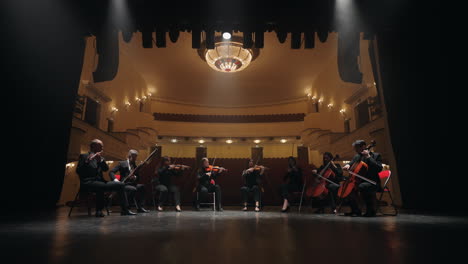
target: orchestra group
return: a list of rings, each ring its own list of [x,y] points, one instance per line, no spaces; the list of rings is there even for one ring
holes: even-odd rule
[[[352,145],[356,153],[350,162],[341,167],[338,163],[334,163],[335,157],[329,152],[323,153],[323,162],[320,167],[309,171],[297,165],[294,157],[288,157],[288,168],[281,185],[278,190],[283,202],[281,212],[289,212],[292,193],[300,193],[302,202],[303,196],[323,201],[314,213],[324,213],[327,206],[336,214],[338,207],[344,202],[352,209],[343,215],[350,216],[361,216],[372,217],[376,215],[376,192],[380,190],[380,179],[378,174],[382,169],[382,158],[380,154],[370,150],[376,144],[373,142],[368,146],[364,140],[356,140]],[[102,211],[106,205],[105,193],[118,194],[121,211],[121,215],[136,215],[129,208],[129,201],[135,201],[136,208],[138,213],[145,213],[149,212],[143,206],[145,194],[145,186],[139,182],[139,170],[156,153],[155,149],[144,162],[137,165],[138,150],[130,150],[126,160],[120,161],[109,172],[110,181],[106,181],[102,173],[110,170],[103,155],[103,141],[96,139],[90,142],[90,152],[80,155],[76,171],[80,178],[81,189],[96,193],[96,217],[104,217]],[[164,211],[163,207],[168,199],[169,194],[173,196],[176,211],[181,213],[181,197],[179,187],[172,182],[174,177],[191,167],[173,163],[170,157],[164,156],[155,172],[156,176],[152,182],[154,188],[159,194],[156,211]],[[198,195],[195,204],[196,209],[200,211],[200,201],[210,193],[214,193],[214,203],[217,211],[223,211],[221,186],[215,180],[228,169],[216,165],[216,158],[212,162],[207,158],[203,158],[196,174],[198,181],[196,189]],[[255,212],[262,211],[262,179],[268,168],[257,164],[258,160],[249,159],[242,173],[243,185],[240,189],[242,202],[240,210],[247,211],[249,193],[253,193]],[[359,204],[360,198],[366,203],[366,213],[362,214]]]

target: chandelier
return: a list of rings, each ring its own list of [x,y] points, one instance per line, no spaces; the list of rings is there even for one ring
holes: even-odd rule
[[[243,70],[257,57],[259,53],[259,49],[247,49],[243,48],[242,38],[238,36],[233,36],[227,40],[220,37],[215,38],[215,49],[207,49],[204,41],[201,47],[198,51],[201,58],[213,69],[220,72],[229,73],[238,72]]]

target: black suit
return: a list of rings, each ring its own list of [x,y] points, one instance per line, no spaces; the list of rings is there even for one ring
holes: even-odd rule
[[[197,176],[199,181],[198,188],[198,190],[204,198],[209,192],[213,192],[215,193],[216,201],[216,206],[217,208],[221,208],[221,187],[217,184],[213,184],[211,183],[211,179],[216,180],[217,177],[219,173],[214,171],[211,173],[211,177],[207,175],[206,174],[205,168],[202,167],[198,172]],[[196,207],[199,207],[198,203]]]
[[[80,178],[80,183],[82,189],[96,193],[96,210],[102,210],[104,207],[104,192],[114,191],[118,193],[120,198],[120,204],[123,210],[126,210],[128,206],[127,201],[124,190],[124,184],[119,182],[106,182],[103,177],[103,172],[108,171],[109,168],[103,157],[100,161],[94,159],[89,161],[89,155],[95,153],[86,153],[84,154],[80,154],[78,163],[76,171]]]
[[[179,189],[176,185],[172,184],[171,178],[177,176],[179,173],[173,169],[168,166],[162,166],[157,170],[158,177],[155,181],[156,189],[159,193],[159,198],[158,205],[162,207],[167,199],[168,192],[174,193],[175,206],[180,205],[180,193]]]
[[[243,173],[242,177],[244,180],[244,185],[241,189],[242,200],[243,204],[246,204],[248,200],[248,194],[249,192],[253,192],[254,196],[254,201],[260,203],[261,198],[260,179],[261,175],[259,170],[254,170],[251,172],[246,169]]]
[[[141,209],[144,201],[145,191],[144,184],[137,184],[139,178],[138,173],[135,173],[136,179],[133,180],[129,179],[126,181],[124,189],[127,194],[128,198],[132,199],[136,197],[137,207]],[[123,161],[119,161],[117,165],[109,173],[110,178],[113,182],[116,178],[115,177],[115,173],[119,172],[121,181],[127,177],[131,173],[129,172],[137,167],[135,163],[130,164],[131,168],[129,167],[129,163],[128,159]]]
[[[366,204],[367,210],[369,212],[375,212],[375,195],[377,191],[381,188],[380,182],[380,178],[378,174],[382,169],[382,158],[380,154],[374,152],[370,152],[370,157],[366,158],[359,154],[355,155],[349,164],[351,166],[356,163],[362,161],[368,165],[368,169],[367,174],[365,177],[377,183],[378,184],[374,185],[368,182],[363,180],[359,183],[358,188],[359,191]],[[358,211],[359,207],[355,198],[356,197],[351,197],[350,204],[352,211]]]

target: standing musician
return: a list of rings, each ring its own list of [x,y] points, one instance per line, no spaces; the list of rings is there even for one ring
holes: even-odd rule
[[[158,179],[156,179],[156,191],[159,191],[158,211],[163,211],[162,207],[167,199],[168,195],[168,191],[174,194],[175,206],[177,212],[181,212],[180,201],[180,193],[179,189],[176,185],[172,184],[171,179],[172,177],[180,175],[184,169],[191,168],[184,165],[171,164],[171,158],[167,156],[164,156],[161,161],[161,165],[157,170]]]
[[[284,178],[284,182],[280,188],[281,196],[284,200],[283,205],[281,212],[287,212],[290,208],[288,198],[289,200],[289,193],[294,192],[300,192],[302,188],[302,169],[297,166],[296,161],[294,157],[290,156],[288,159],[288,169],[287,173]]]
[[[241,193],[244,207],[243,206],[243,211],[248,211],[247,207],[248,193],[253,191],[255,203],[255,211],[258,212],[260,211],[260,203],[261,195],[260,182],[260,178],[263,174],[266,168],[263,166],[256,165],[252,159],[249,159],[248,168],[243,171],[242,177],[244,181],[244,185],[241,189]]]
[[[350,163],[346,164],[343,168],[343,170],[349,170],[351,166],[355,163],[362,161],[368,165],[368,171],[366,177],[367,178],[376,182],[378,184],[374,185],[365,181],[361,182],[358,186],[358,190],[364,200],[366,204],[366,212],[364,216],[368,217],[372,217],[376,215],[376,192],[380,186],[380,179],[378,174],[382,169],[382,156],[378,153],[372,152],[366,148],[366,142],[363,140],[356,140],[352,145],[357,154],[353,158]],[[357,195],[355,194],[350,197],[350,202],[351,212],[344,214],[350,216],[361,216],[361,211],[359,208],[357,200]]]
[[[202,198],[207,196],[208,192],[214,192],[216,201],[216,211],[223,211],[221,200],[221,187],[215,183],[216,178],[224,171],[226,171],[226,169],[222,167],[216,167],[209,165],[209,161],[206,157],[202,159],[202,165],[198,172],[198,178],[199,182],[198,187],[198,191],[202,194]],[[198,200],[195,208],[198,210],[201,208]]]
[[[328,178],[331,181],[337,183],[337,185],[327,182],[326,187],[328,191],[327,199],[331,208],[334,213],[336,213],[336,203],[338,190],[340,186],[338,183],[343,180],[343,172],[341,167],[339,164],[333,163],[333,165],[329,166],[327,170],[331,170],[332,172]],[[312,170],[313,175],[318,173],[316,172],[320,172],[325,168],[329,162],[332,162],[333,156],[330,152],[325,152],[323,155],[323,163],[318,169]],[[322,206],[314,213],[324,213],[324,207]],[[327,173],[326,171],[323,173]]]
[[[115,182],[120,182],[127,178],[131,172],[137,168],[136,162],[138,154],[138,150],[131,149],[128,153],[127,160],[119,161],[117,165],[109,173],[110,179]],[[145,195],[145,191],[144,184],[137,184],[139,179],[138,172],[135,172],[132,176],[131,175],[125,183],[125,188],[124,188],[128,198],[132,199],[136,196],[137,208],[137,212],[141,213],[145,213],[150,212],[143,207],[143,203]],[[120,174],[120,180],[115,177],[115,175],[118,171]]]
[[[80,154],[76,171],[80,178],[81,189],[82,188],[88,191],[96,193],[96,217],[103,217],[102,209],[104,208],[104,192],[109,192],[114,191],[118,193],[121,207],[121,215],[136,215],[128,209],[128,203],[124,189],[125,185],[120,182],[106,182],[103,177],[103,172],[108,171],[109,168],[102,155],[103,149],[103,142],[98,139],[93,139],[90,144],[90,150],[88,153]]]

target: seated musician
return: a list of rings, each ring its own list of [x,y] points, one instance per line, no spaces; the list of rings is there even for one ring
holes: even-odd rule
[[[128,203],[124,189],[125,185],[123,183],[114,181],[108,182],[103,179],[103,171],[108,171],[109,168],[102,155],[103,149],[103,142],[98,139],[93,139],[90,144],[90,150],[88,153],[80,154],[76,171],[80,178],[81,188],[87,191],[94,192],[96,193],[96,217],[103,217],[102,209],[104,208],[104,192],[112,192],[114,191],[118,193],[121,207],[121,215],[136,215],[128,209]]]
[[[175,208],[177,212],[181,212],[180,201],[180,192],[178,187],[172,183],[171,179],[175,176],[180,175],[185,168],[188,168],[188,166],[178,165],[171,164],[171,160],[170,157],[164,156],[161,161],[161,164],[157,171],[158,178],[156,180],[156,190],[159,191],[158,211],[163,211],[163,206],[166,201],[168,197],[169,192],[174,194]]]
[[[297,167],[295,158],[291,156],[288,159],[288,169],[287,173],[284,178],[284,184],[282,184],[280,188],[281,196],[283,199],[283,204],[281,212],[286,212],[290,209],[289,202],[289,194],[292,192],[300,192],[302,189],[302,168]]]
[[[366,212],[364,216],[368,217],[372,217],[376,215],[376,193],[380,185],[380,179],[378,174],[382,169],[382,158],[380,154],[367,150],[366,146],[366,142],[363,140],[356,140],[352,145],[357,154],[353,158],[349,163],[343,166],[343,170],[349,170],[353,164],[362,161],[368,165],[368,169],[366,177],[367,178],[378,183],[374,185],[363,180],[358,186],[358,190],[366,204]],[[349,201],[351,209],[351,213],[347,213],[344,215],[353,216],[360,216],[361,214],[357,200],[357,194],[351,195]]]
[[[211,166],[210,166],[208,158],[202,158],[202,165],[199,170],[197,175],[199,183],[198,184],[198,190],[202,196],[202,198],[206,197],[209,192],[214,192],[216,201],[216,211],[223,211],[221,200],[221,187],[217,184],[215,182],[216,179],[225,169],[221,167],[217,169]],[[198,210],[201,208],[198,200],[195,208]]]
[[[133,198],[136,198],[137,206],[137,212],[141,213],[145,213],[150,212],[143,207],[145,195],[145,189],[144,184],[139,184],[137,183],[139,179],[138,172],[137,172],[132,176],[131,176],[124,182],[125,186],[125,191],[127,195],[128,199],[133,200]],[[128,156],[127,160],[119,161],[117,165],[109,173],[110,179],[115,182],[120,182],[127,178],[132,171],[137,167],[136,160],[138,155],[138,151],[132,149],[128,152]],[[115,177],[115,175],[118,171],[120,175],[120,180]]]
[[[247,207],[248,193],[252,191],[254,195],[255,207],[255,211],[258,212],[260,211],[260,202],[261,196],[260,181],[260,177],[264,174],[265,167],[255,165],[253,160],[249,158],[248,167],[243,172],[242,177],[244,181],[244,185],[241,189],[242,199],[244,207],[243,206],[243,211],[247,211]]]
[[[326,187],[328,191],[327,199],[332,210],[332,212],[336,213],[336,207],[337,193],[340,186],[339,184],[343,179],[342,167],[338,164],[334,163],[335,167],[331,165],[327,167],[333,172],[328,178],[331,182],[337,183],[337,185],[327,182]],[[333,160],[333,155],[329,152],[325,152],[323,155],[323,163],[317,170],[312,170],[312,173],[316,174],[323,171],[323,169]],[[314,213],[324,213],[324,206],[322,206]],[[325,171],[322,173],[327,173]]]

